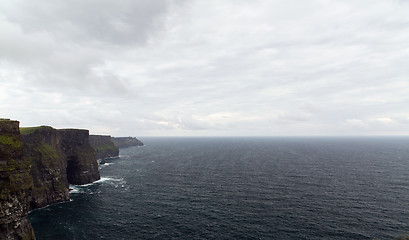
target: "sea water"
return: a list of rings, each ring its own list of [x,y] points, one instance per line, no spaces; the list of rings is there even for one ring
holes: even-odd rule
[[[38,240],[54,239],[253,239],[391,239],[409,235],[409,138],[399,137],[369,138],[282,138],[142,138],[146,146],[121,149],[119,158],[109,160],[100,168],[102,179],[94,183],[81,186],[72,186],[71,201],[54,205],[31,212],[29,216]]]

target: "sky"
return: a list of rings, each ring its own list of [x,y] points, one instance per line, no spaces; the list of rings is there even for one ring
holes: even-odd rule
[[[86,128],[93,134],[109,134],[113,136],[340,136],[409,135],[409,1],[405,0],[265,0],[154,0],[41,0],[0,1],[0,117],[19,120],[21,126],[49,125],[58,128]]]

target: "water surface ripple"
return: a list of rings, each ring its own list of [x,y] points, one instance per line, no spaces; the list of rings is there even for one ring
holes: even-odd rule
[[[71,195],[72,201],[33,211],[30,216],[38,240],[49,239],[284,239],[387,239],[409,235],[409,138],[145,138],[145,147],[133,147],[121,150],[119,159],[108,160],[111,164],[101,167],[102,180],[88,186],[76,186]]]

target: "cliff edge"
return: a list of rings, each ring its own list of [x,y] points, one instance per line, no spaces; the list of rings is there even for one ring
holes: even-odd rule
[[[102,159],[113,157],[117,157],[119,154],[119,150],[117,146],[115,146],[113,141],[112,140],[111,136],[107,135],[90,135],[89,137],[90,141],[90,145],[94,148],[96,155],[97,159]]]
[[[78,185],[90,183],[100,179],[98,166],[94,149],[90,145],[88,130],[74,129],[65,129],[59,130],[46,126],[19,129],[19,122],[6,119],[0,119],[0,240],[23,239],[35,239],[34,233],[30,223],[27,218],[28,211],[58,202],[69,201],[69,183]]]
[[[145,145],[141,141],[134,137],[113,137],[112,140],[116,147],[117,146],[119,148],[123,148],[135,146],[141,146]]]

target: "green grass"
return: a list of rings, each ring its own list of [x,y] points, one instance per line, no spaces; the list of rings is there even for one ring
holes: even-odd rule
[[[0,135],[0,144],[1,144],[13,147],[14,148],[21,148],[22,146],[22,141],[18,140],[11,136],[4,135]]]
[[[0,172],[9,172],[17,170],[25,170],[30,169],[31,164],[30,163],[29,161],[21,160],[22,161],[17,161],[14,159],[9,159],[6,164],[2,165],[0,165]]]
[[[114,146],[116,145],[111,144],[113,145],[109,144],[104,144],[106,145],[101,145],[94,147],[95,151],[98,152],[111,151],[115,151],[118,149]]]
[[[33,184],[32,176],[30,175],[29,170],[29,169],[24,170],[26,171],[11,172],[6,179],[0,182],[0,200],[7,200],[10,196],[10,194],[18,194],[22,192],[23,191],[28,191],[32,188]]]
[[[35,146],[34,149],[35,151],[39,152],[42,156],[43,159],[58,159],[59,157],[55,150],[52,147],[52,146],[44,142],[42,142],[37,145],[39,146]]]
[[[40,164],[45,167],[50,168],[52,168],[57,167],[58,163],[56,160],[60,158],[60,157],[57,152],[53,149],[51,145],[48,144],[43,141],[39,142],[29,143],[24,143],[26,144],[28,148],[32,149],[30,154],[25,154],[24,159],[32,163],[33,165],[31,170],[37,172],[38,168],[41,167],[36,165]]]
[[[39,129],[49,127],[47,126],[39,126],[35,127],[21,127],[20,130],[21,135],[26,135],[31,134],[33,133]]]

